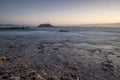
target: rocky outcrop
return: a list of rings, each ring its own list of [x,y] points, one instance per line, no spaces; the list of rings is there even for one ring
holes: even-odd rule
[[[39,28],[42,27],[42,28],[49,27],[55,27],[53,25],[49,24],[41,24],[38,26]]]

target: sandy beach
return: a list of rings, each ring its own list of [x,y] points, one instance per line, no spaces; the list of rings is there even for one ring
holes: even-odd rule
[[[48,29],[44,29],[29,31],[19,30],[9,31],[0,31],[0,80],[120,80],[120,33],[120,29],[111,29],[107,28],[105,29],[101,28],[97,28],[91,29],[93,28],[83,28],[85,29],[79,28],[72,29],[68,28],[52,28]],[[60,32],[58,31],[62,29],[68,29],[68,32]]]

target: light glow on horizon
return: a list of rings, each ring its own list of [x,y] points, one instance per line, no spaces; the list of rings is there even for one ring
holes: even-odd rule
[[[37,25],[43,23],[50,23],[56,25],[72,25],[87,24],[91,24],[108,23],[119,23],[120,21],[120,0],[44,0],[46,1],[40,0],[1,0],[0,3],[0,23],[3,24],[33,24]]]

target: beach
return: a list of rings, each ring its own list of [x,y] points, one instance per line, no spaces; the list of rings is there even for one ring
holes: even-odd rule
[[[120,80],[120,28],[90,28],[86,27],[82,28],[66,28],[62,27],[64,28],[45,28],[34,30],[13,30],[0,31],[0,80]],[[64,31],[59,31],[61,30],[66,30]]]

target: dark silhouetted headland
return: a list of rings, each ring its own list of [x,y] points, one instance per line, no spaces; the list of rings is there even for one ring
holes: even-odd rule
[[[25,30],[29,28],[30,27],[6,27],[8,28],[4,27],[6,28],[3,27],[1,28],[0,29],[1,30],[18,30],[16,29]]]
[[[51,27],[56,27],[50,24],[41,24],[37,27],[41,28],[40,27],[44,28]]]

